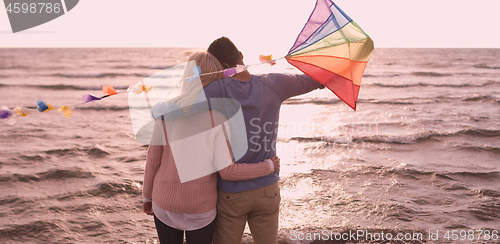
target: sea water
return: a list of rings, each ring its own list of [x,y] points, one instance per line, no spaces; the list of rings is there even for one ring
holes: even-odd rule
[[[386,237],[389,232],[395,238],[398,233],[422,233],[422,241],[453,242],[452,230],[460,238],[463,233],[475,234],[465,236],[467,242],[494,242],[492,233],[500,231],[500,56],[500,49],[401,49],[381,48],[374,50],[363,79],[355,112],[326,88],[286,100],[281,108],[277,152],[281,159],[280,184],[281,188],[280,239],[282,243],[307,243],[313,240],[327,242],[326,233],[332,238],[351,232]],[[161,70],[187,61],[188,54],[201,49],[187,48],[28,48],[24,49],[0,49],[0,106],[31,108],[35,110],[12,126],[0,120],[0,243],[26,242],[31,243],[51,242],[66,243],[158,243],[152,218],[142,212],[141,190],[147,146],[135,141],[126,95],[120,94],[95,102],[76,106],[68,119],[56,107],[80,103],[84,93],[102,97],[101,86],[108,85],[122,91]],[[36,100],[42,100],[54,105],[57,109],[44,113],[36,111]],[[300,73],[281,61],[270,72]],[[245,232],[245,240],[251,240],[248,228]],[[480,234],[490,232],[490,241]],[[370,242],[362,238],[349,241]]]

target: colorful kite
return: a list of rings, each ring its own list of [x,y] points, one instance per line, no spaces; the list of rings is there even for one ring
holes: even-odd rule
[[[370,56],[374,48],[373,42],[367,34],[335,4],[330,0],[317,0],[316,5],[308,21],[297,38],[293,46],[285,57],[290,64],[296,67],[304,73],[327,87],[332,91],[343,101],[353,109],[356,110],[356,103],[359,92],[362,77]]]

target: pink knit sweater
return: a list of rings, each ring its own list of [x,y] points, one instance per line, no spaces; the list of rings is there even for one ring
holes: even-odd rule
[[[186,138],[187,134],[196,134],[198,139],[196,145],[192,145],[192,149],[205,155],[201,158],[208,161],[203,163],[212,163],[216,166],[220,160],[217,151],[228,150],[224,132],[220,125],[224,125],[227,132],[225,135],[229,136],[229,128],[223,114],[213,111],[213,121],[209,111],[162,123],[162,120],[157,120],[153,133],[152,142],[148,149],[143,186],[143,198],[152,199],[155,204],[164,210],[181,213],[189,213],[193,214],[206,212],[216,207],[217,197],[217,174],[213,173],[196,179],[181,183],[169,142],[177,139]],[[224,180],[246,180],[266,176],[272,172],[268,162],[260,162],[256,164],[234,163],[218,172]],[[164,139],[164,127],[167,131],[168,141]]]

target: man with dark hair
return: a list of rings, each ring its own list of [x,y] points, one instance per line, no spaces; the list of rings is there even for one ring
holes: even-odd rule
[[[212,42],[207,51],[216,57],[225,69],[226,68],[234,67],[238,64],[242,64],[242,55],[241,53],[230,39],[226,37],[222,37]]]
[[[248,151],[235,163],[256,163],[276,155],[276,145],[280,106],[282,102],[291,97],[307,93],[324,86],[306,75],[276,74],[252,75],[246,70],[229,78],[217,80],[204,88],[207,99],[214,98],[230,98],[238,101],[241,105],[243,116],[245,121],[248,144]],[[278,224],[280,200],[280,195],[278,183],[279,177],[279,171],[267,176],[245,181],[226,181],[218,177],[218,192],[216,232],[214,238],[214,243],[218,244],[223,243],[233,244],[241,242],[245,226],[247,221],[255,243],[278,243]],[[234,67],[238,65],[243,65],[243,55],[227,37],[222,37],[212,42],[207,51],[216,57],[225,68]]]

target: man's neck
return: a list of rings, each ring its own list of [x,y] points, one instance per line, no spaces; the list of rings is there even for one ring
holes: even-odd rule
[[[242,72],[234,75],[235,76],[232,76],[233,79],[242,81],[247,82],[251,79],[251,74],[246,70]]]

